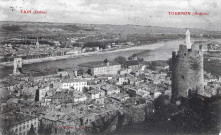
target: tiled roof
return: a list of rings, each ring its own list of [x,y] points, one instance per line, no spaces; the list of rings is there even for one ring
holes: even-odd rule
[[[77,82],[87,82],[87,80],[83,79],[75,78],[77,79],[73,78],[75,79],[68,79],[62,80],[62,83]]]
[[[117,90],[118,88],[118,87],[111,85],[106,84],[106,85],[101,86],[101,89],[106,90]]]

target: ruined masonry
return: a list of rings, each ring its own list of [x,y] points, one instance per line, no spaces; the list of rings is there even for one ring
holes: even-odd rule
[[[176,99],[181,97],[185,97],[186,98],[191,94],[196,93],[194,94],[204,95],[204,88],[203,84],[204,80],[203,71],[203,55],[202,46],[200,43],[194,42],[192,45],[190,42],[190,33],[188,28],[186,31],[186,38],[185,45],[183,44],[182,43],[179,47],[179,51],[177,52],[172,52],[172,68],[171,66],[172,74],[172,99]]]

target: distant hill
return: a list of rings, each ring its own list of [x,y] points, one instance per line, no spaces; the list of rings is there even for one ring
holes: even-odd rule
[[[0,22],[0,39],[14,37],[21,36],[26,34],[31,35],[46,35],[67,34],[72,34],[77,33],[77,34],[81,33],[88,34],[86,33],[93,34],[119,34],[123,35],[138,34],[184,34],[186,29],[182,28],[163,27],[151,26],[129,25],[120,25],[98,24],[81,24],[59,23],[37,22],[10,22],[4,21],[6,22]],[[221,32],[205,31],[207,30],[197,29],[191,29],[190,28],[191,34],[211,34],[220,35],[221,33]]]
[[[176,34],[184,34],[186,30],[185,28],[179,28],[167,27],[149,26],[131,25],[91,25],[93,26],[99,31],[113,33],[130,34],[138,34],[136,33],[143,34]],[[190,29],[191,33],[194,34],[198,34],[211,33],[211,31],[208,31],[200,29]]]

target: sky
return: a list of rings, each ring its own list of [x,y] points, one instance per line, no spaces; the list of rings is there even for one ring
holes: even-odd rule
[[[156,26],[169,27],[192,28],[200,28],[210,30],[217,30],[221,31],[221,0],[0,0],[0,21],[20,21],[43,22],[73,23],[94,24],[106,24],[121,25],[130,24],[137,25]],[[21,13],[21,10],[31,10],[32,12],[36,10],[41,11],[47,12],[47,14],[27,14]],[[169,12],[191,12],[191,16],[189,15],[169,15]],[[208,15],[192,15],[194,12],[203,13],[208,13]]]

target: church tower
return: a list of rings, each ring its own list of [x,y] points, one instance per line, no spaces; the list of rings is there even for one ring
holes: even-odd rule
[[[172,74],[171,78],[172,82],[172,100],[175,100],[181,97],[183,97],[188,98],[190,94],[196,93],[194,94],[204,95],[204,88],[203,81],[204,83],[203,66],[203,55],[202,46],[200,42],[194,42],[192,46],[190,43],[190,33],[188,29],[187,28],[186,35],[186,44],[181,44],[179,47],[179,51],[177,52],[172,52],[172,64],[171,66]]]
[[[39,49],[40,45],[38,41],[38,37],[36,43],[36,49]]]

